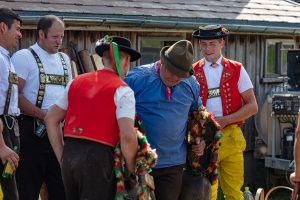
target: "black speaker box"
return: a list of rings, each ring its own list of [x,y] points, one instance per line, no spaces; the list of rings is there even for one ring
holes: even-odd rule
[[[288,63],[287,68],[287,74],[289,79],[288,82],[289,85],[291,90],[297,91],[300,90],[300,50],[289,50],[287,54],[287,59]]]

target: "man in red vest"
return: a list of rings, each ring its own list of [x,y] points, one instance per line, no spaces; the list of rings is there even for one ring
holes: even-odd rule
[[[119,140],[129,175],[135,171],[135,160],[137,149],[137,141],[136,132],[134,128],[135,104],[134,93],[126,84],[123,80],[129,69],[130,62],[135,61],[140,58],[140,53],[132,49],[130,41],[125,38],[116,36],[103,38],[97,42],[95,51],[102,57],[104,69],[80,75],[72,83],[67,86],[65,93],[62,98],[58,100],[48,113],[45,119],[47,127],[49,139],[62,169],[62,174],[68,200],[80,199],[99,200],[109,200],[113,199],[116,191],[116,180],[114,172],[114,149]],[[65,117],[64,137],[64,141],[60,123]]]
[[[222,56],[222,49],[225,44],[224,38],[230,33],[223,26],[215,25],[206,25],[193,32],[193,37],[199,39],[200,53],[204,58],[194,64],[195,76],[200,85],[200,95],[204,105],[209,112],[213,112],[222,128],[224,135],[220,142],[221,143],[218,160],[219,168],[219,178],[221,187],[227,200],[241,200],[242,196],[241,188],[244,182],[244,168],[243,151],[245,150],[246,144],[243,134],[240,127],[244,120],[255,114],[258,110],[256,101],[253,90],[253,86],[249,77],[245,69],[241,63],[228,59]],[[212,199],[215,200],[217,196],[218,183],[212,186]]]

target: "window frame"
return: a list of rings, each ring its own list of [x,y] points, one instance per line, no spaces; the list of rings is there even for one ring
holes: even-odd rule
[[[182,35],[170,35],[169,37],[157,35],[153,36],[154,35],[144,35],[142,36],[138,36],[138,50],[142,55],[143,57],[143,53],[141,52],[142,44],[142,40],[145,39],[153,40],[164,41],[164,42],[167,41],[173,41],[175,42],[186,38]],[[138,65],[141,65],[141,60],[138,60]],[[145,62],[144,64],[146,64]]]
[[[283,51],[291,50],[289,49],[282,49],[282,45],[293,45],[293,49],[297,49],[296,48],[297,43],[296,43],[295,39],[289,38],[276,38],[278,39],[271,38],[267,38],[265,41],[265,54],[264,65],[263,78],[263,82],[282,82],[282,78],[281,80],[280,77],[285,76],[287,76],[286,72],[284,72],[283,67],[284,67],[282,53],[283,55]],[[275,62],[275,73],[270,73],[269,75],[267,70],[268,66],[268,45],[271,44],[275,45],[275,56],[274,54]]]

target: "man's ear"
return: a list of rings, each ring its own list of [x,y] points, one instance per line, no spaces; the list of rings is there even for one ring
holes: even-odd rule
[[[225,45],[225,40],[223,38],[221,41],[221,46],[224,47]]]
[[[104,67],[103,57],[101,57],[101,62]]]
[[[124,56],[122,60],[119,61],[123,63],[121,64],[120,62],[121,65],[126,67],[126,66],[130,65],[130,58],[131,60],[130,56],[126,56],[126,59]]]
[[[4,33],[7,29],[8,31],[8,26],[3,22],[1,22],[0,25],[0,29],[1,33]]]
[[[45,34],[44,34],[43,30],[39,30],[38,33],[40,39],[44,39],[45,38]]]
[[[130,61],[131,57],[129,55],[126,60],[126,66],[129,65],[130,65]]]

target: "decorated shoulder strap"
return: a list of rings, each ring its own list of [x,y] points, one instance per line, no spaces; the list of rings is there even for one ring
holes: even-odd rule
[[[4,113],[2,114],[7,115],[8,115],[9,105],[10,105],[12,90],[12,86],[15,85],[13,84],[18,85],[18,77],[16,73],[9,71],[9,75],[8,80],[9,83],[6,97],[4,109]]]
[[[36,102],[36,106],[40,108],[42,107],[42,105],[45,93],[45,86],[46,84],[63,85],[65,88],[68,82],[69,76],[66,63],[64,59],[62,54],[60,52],[59,54],[63,68],[64,72],[64,74],[63,76],[54,74],[47,74],[45,73],[43,65],[39,57],[35,51],[31,48],[29,48],[35,59],[39,70],[39,88]]]

